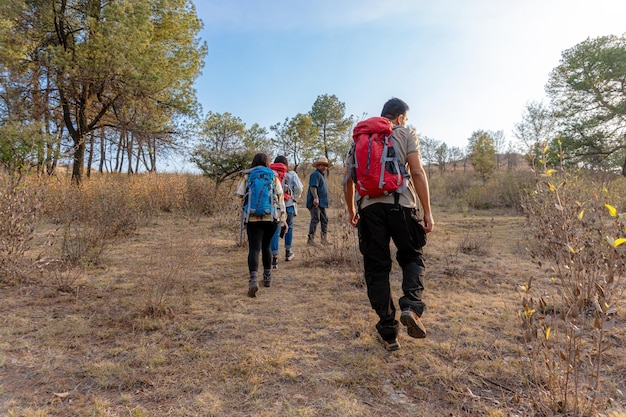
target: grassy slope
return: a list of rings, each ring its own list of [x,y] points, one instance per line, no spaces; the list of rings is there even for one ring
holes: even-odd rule
[[[271,288],[261,288],[256,299],[246,298],[247,250],[234,244],[237,237],[211,218],[188,219],[170,213],[106,250],[103,265],[81,273],[71,294],[57,291],[50,273],[36,277],[30,285],[0,288],[0,415],[53,416],[343,416],[531,415],[529,398],[519,375],[524,356],[518,343],[517,314],[521,297],[519,286],[532,275],[543,275],[525,257],[522,219],[514,216],[436,212],[437,230],[429,236],[425,324],[429,333],[425,340],[414,340],[402,333],[400,351],[387,354],[373,337],[375,318],[367,300],[353,231],[342,226],[339,211],[331,211],[332,246],[316,251],[305,246],[308,213],[304,209],[298,217],[294,248],[297,256],[291,263],[280,262]],[[617,334],[613,378],[624,393],[624,321],[622,317]],[[395,266],[392,276],[394,293],[399,295],[400,275]],[[458,250],[463,247],[471,248],[470,255]]]

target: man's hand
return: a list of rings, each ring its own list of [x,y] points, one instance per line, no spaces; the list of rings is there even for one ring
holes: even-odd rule
[[[432,216],[430,213],[424,215],[424,220],[423,218],[424,224],[424,229],[426,233],[428,233],[432,232],[434,228],[434,224]]]

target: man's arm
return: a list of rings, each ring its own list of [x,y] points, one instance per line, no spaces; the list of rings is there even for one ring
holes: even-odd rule
[[[318,206],[319,203],[318,190],[316,186],[310,186],[310,191],[313,198],[313,202],[314,206]]]
[[[420,156],[418,152],[414,152],[407,156],[407,161],[409,165],[411,178],[424,212],[424,228],[427,234],[434,229],[434,224],[431,211],[430,201],[429,186],[427,176],[422,164]]]
[[[357,226],[358,218],[358,213],[356,212],[356,208],[354,198],[355,192],[353,179],[348,175],[343,186],[344,200],[345,198],[346,205],[348,212],[348,220],[352,226]]]

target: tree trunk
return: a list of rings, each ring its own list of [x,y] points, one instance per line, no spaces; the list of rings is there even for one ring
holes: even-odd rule
[[[100,134],[100,155],[99,172],[102,173],[104,172],[106,153],[105,131],[104,127],[101,127]]]
[[[85,149],[85,144],[77,131],[72,135],[74,142],[73,162],[72,173],[72,177],[71,179],[73,184],[80,186],[82,181],[83,170]]]
[[[134,172],[137,173],[139,172],[139,168],[140,160],[139,154],[141,150],[140,141],[136,140],[135,141],[138,146],[138,155],[136,155],[135,161],[135,165]]]
[[[132,133],[133,132],[130,132],[126,131],[126,149],[128,161],[127,162],[127,173],[129,174],[133,173],[132,162],[133,164],[133,149],[134,137]]]
[[[622,166],[622,176],[626,177],[626,157],[625,159]]]
[[[150,164],[149,171],[151,172],[155,172],[157,171],[156,164],[156,152],[157,146],[156,141],[157,141],[156,137],[154,138],[148,138],[147,142],[148,144],[148,152]]]
[[[89,155],[88,157],[86,167],[87,165],[87,170],[86,174],[87,178],[90,178],[91,172],[91,166],[93,162],[94,141],[94,135],[92,131],[89,135]]]
[[[117,146],[115,162],[115,166],[114,167],[113,172],[117,172],[121,171],[121,167],[123,163],[124,153],[124,132],[123,130],[124,129],[120,130],[119,140]]]

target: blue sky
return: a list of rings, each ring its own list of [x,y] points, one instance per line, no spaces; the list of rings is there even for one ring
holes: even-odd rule
[[[318,95],[333,94],[346,104],[346,115],[378,115],[383,104],[390,97],[400,97],[410,105],[409,122],[419,133],[454,146],[464,147],[474,130],[503,130],[507,140],[515,140],[511,129],[520,119],[526,103],[544,99],[544,88],[551,70],[558,65],[562,52],[587,38],[626,32],[626,1],[622,0],[325,0],[195,0],[197,13],[205,25],[199,36],[207,43],[208,51],[203,72],[196,84],[198,99],[205,112],[230,113],[240,118],[249,126],[255,123],[267,127],[310,110]]]

